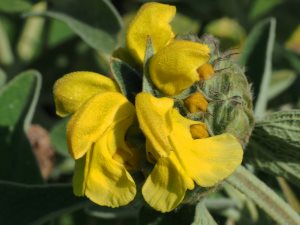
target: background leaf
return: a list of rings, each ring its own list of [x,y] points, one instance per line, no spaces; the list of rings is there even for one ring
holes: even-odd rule
[[[300,110],[292,110],[290,111],[284,111],[271,114],[262,121],[257,123],[251,137],[246,154],[247,163],[248,162],[255,165],[259,169],[278,176],[283,176],[289,181],[299,186],[300,186],[300,114]]]
[[[217,225],[217,224],[205,206],[203,202],[199,202],[196,207],[194,221],[191,225]]]
[[[47,45],[51,46],[52,47],[58,46],[58,45],[63,43],[71,39],[72,38],[74,38],[75,34],[66,24],[58,20],[52,20],[50,24],[48,40],[47,41]]]
[[[246,74],[253,83],[254,89],[255,111],[255,115],[258,117],[262,117],[267,106],[267,97],[268,89],[271,77],[272,69],[272,54],[275,38],[275,30],[276,22],[274,18],[268,19],[261,22],[255,26],[249,35],[247,39],[240,59],[240,63],[246,67]]]
[[[62,155],[68,157],[70,156],[68,150],[66,132],[66,128],[69,118],[65,118],[63,119],[62,119],[53,126],[50,132],[50,135],[51,141],[54,146],[56,151]]]
[[[1,17],[0,18],[0,53],[1,51],[0,58],[0,64],[7,65],[5,66],[12,64],[12,63],[14,60],[14,58],[12,50],[11,43],[9,39],[9,37],[6,31],[5,23],[3,23],[3,21]]]
[[[41,224],[62,214],[76,210],[88,205],[87,199],[75,197],[72,192],[72,187],[69,185],[26,185],[0,181],[0,223],[7,225],[15,225],[19,224],[26,225],[36,225]]]
[[[4,71],[0,68],[0,89],[2,85],[3,86],[5,84],[6,80],[6,75]]]
[[[212,217],[206,207],[203,201],[195,205],[183,205],[175,210],[171,212],[167,213],[161,213],[152,209],[148,207],[143,207],[140,211],[138,222],[138,225],[217,225],[217,224]]]
[[[138,225],[189,225],[193,222],[193,218],[195,214],[195,206],[193,205],[185,205],[183,206],[178,208],[178,209],[168,213],[161,213],[147,206],[143,207],[140,211],[140,213],[138,219]]]
[[[0,159],[0,179],[18,182],[29,183],[39,183],[43,182],[37,163],[30,144],[25,133],[31,121],[39,94],[41,83],[40,73],[33,71],[26,71],[18,76],[7,84],[4,88],[1,89],[0,96],[0,137],[1,135],[0,144],[1,148],[0,151],[1,156]]]
[[[267,213],[275,220],[275,222],[281,225],[296,225],[300,223],[300,216],[270,188],[262,182],[254,175],[242,166],[240,166],[233,175],[226,179],[226,182],[236,188],[243,193],[252,200]]]
[[[61,21],[65,23],[78,35],[88,44],[93,48],[100,51],[110,54],[113,50],[117,48],[118,44],[117,40],[117,36],[120,31],[122,27],[122,22],[118,13],[115,9],[113,5],[107,0],[89,0],[83,4],[79,1],[72,1],[71,5],[69,0],[63,1],[53,1],[54,5],[53,9],[50,8],[47,12],[26,14],[27,16],[42,15],[50,17]]]
[[[280,94],[293,84],[293,83],[296,79],[296,75],[297,76],[295,72],[291,70],[278,70],[273,73],[271,78],[270,85],[268,93],[268,99],[270,99],[274,98]]]
[[[273,8],[277,6],[283,2],[282,0],[267,0],[269,1],[261,0],[255,0],[252,6],[249,17],[250,17],[251,20],[254,20],[269,12]]]
[[[21,12],[24,11],[30,10],[31,6],[31,5],[28,1],[24,0],[1,0],[0,3],[0,11],[11,13]]]
[[[281,49],[281,52],[286,58],[289,62],[291,66],[291,67],[295,69],[295,72],[296,70],[299,75],[300,71],[300,55],[289,50],[283,49]]]

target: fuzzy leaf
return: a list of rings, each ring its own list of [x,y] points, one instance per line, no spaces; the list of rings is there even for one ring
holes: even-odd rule
[[[4,180],[27,183],[41,183],[43,181],[29,142],[25,133],[30,124],[39,95],[41,83],[41,78],[39,73],[35,71],[26,71],[19,75],[2,88],[0,94],[0,137],[1,135],[0,144],[1,148],[0,151],[1,156],[0,159],[0,179]]]
[[[104,52],[110,54],[117,46],[117,35],[120,31],[122,26],[122,22],[120,16],[112,4],[107,0],[92,0],[88,1],[83,4],[79,1],[70,1],[54,1],[54,10],[38,13],[30,13],[25,15],[30,16],[47,16],[61,21],[65,23],[79,36],[88,44],[93,48]]]
[[[112,58],[111,63],[111,69],[113,76],[118,84],[122,92],[128,99],[130,101],[134,103],[135,99],[135,95],[141,91],[142,85],[142,79],[140,75],[132,68],[127,64],[119,59],[115,58]]]
[[[147,92],[152,94],[155,95],[155,88],[150,78],[149,71],[149,63],[151,58],[154,54],[154,51],[152,43],[150,36],[147,40],[145,55],[144,59],[143,72],[144,70],[143,79],[143,83],[142,88],[143,92]]]
[[[277,176],[283,176],[289,181],[299,186],[300,186],[300,110],[293,110],[289,111],[276,112],[267,117],[261,122],[257,123],[251,137],[246,154],[247,162],[254,164],[257,168]]]
[[[255,100],[255,115],[258,117],[262,117],[265,111],[267,104],[268,89],[271,77],[272,67],[272,55],[275,37],[275,31],[276,23],[275,19],[271,18],[263,21],[256,25],[251,32],[247,39],[240,59],[240,63],[246,67],[246,75],[248,75],[253,83],[254,91],[254,96],[258,96]]]
[[[82,198],[78,198],[73,195],[71,185],[61,185],[57,184],[53,185],[27,185],[0,181],[0,222],[1,224],[10,225],[22,224],[23,225],[38,225],[65,213],[72,212],[83,207],[88,205],[87,199]]]

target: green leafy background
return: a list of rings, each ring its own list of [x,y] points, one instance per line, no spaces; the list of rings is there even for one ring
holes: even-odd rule
[[[93,71],[114,77],[129,100],[134,101],[134,93],[141,89],[153,91],[146,71],[143,77],[126,63],[111,57],[111,53],[117,48],[124,45],[124,35],[128,23],[138,9],[147,0],[89,0],[85,1],[73,0],[0,0],[0,224],[11,225],[84,225],[104,224],[173,225],[258,224],[265,225],[277,223],[282,224],[299,224],[300,202],[300,48],[300,36],[291,44],[290,37],[300,24],[299,15],[300,2],[296,0],[167,0],[158,2],[176,5],[177,13],[172,25],[176,33],[201,35],[205,33],[215,34],[221,41],[221,48],[237,52],[236,59],[245,68],[245,72],[252,86],[255,108],[256,125],[245,152],[244,166],[238,169],[235,175],[226,180],[221,188],[207,197],[196,205],[183,205],[171,213],[161,214],[144,205],[131,205],[118,209],[111,209],[94,205],[86,199],[73,196],[71,182],[74,163],[68,154],[65,135],[66,119],[60,119],[55,114],[52,92],[53,82],[68,72],[81,70]],[[55,162],[49,176],[43,178],[38,162],[27,135],[32,124],[38,124],[46,130],[51,146],[55,153]],[[148,43],[147,58],[152,56],[151,43]]]

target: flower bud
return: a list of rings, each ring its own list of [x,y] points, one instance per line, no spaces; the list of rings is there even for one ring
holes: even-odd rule
[[[254,123],[251,88],[240,66],[234,63],[229,58],[225,58],[216,65],[217,69],[213,77],[200,84],[200,88],[203,92],[210,100],[208,108],[209,114],[205,117],[214,135],[221,134],[227,132],[232,134],[239,139],[240,142],[244,145],[247,143],[253,127]]]
[[[207,63],[203,65],[197,69],[197,70],[200,80],[205,80],[210,79],[213,74],[214,74],[214,69],[212,65],[208,63]]]
[[[184,104],[189,111],[189,112],[194,113],[201,111],[203,112],[207,111],[208,103],[204,96],[199,92],[195,92],[195,93],[191,95],[187,98],[185,99]]]
[[[207,127],[204,123],[202,124],[195,124],[190,126],[190,131],[193,138],[194,139],[198,139],[205,138],[209,137],[208,130],[207,131]]]

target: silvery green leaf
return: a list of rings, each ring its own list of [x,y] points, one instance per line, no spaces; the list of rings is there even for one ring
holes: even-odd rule
[[[190,225],[217,225],[217,224],[207,209],[204,203],[203,202],[199,202],[196,207],[195,212],[194,220],[192,224]]]
[[[273,113],[265,118],[265,119],[257,123],[251,136],[246,153],[246,161],[254,165],[259,169],[270,173],[277,176],[281,176],[285,178],[289,181],[299,186],[300,186],[300,110],[291,110],[289,111],[285,111]]]
[[[118,84],[120,88],[122,93],[128,98],[128,100],[134,103],[135,99],[135,95],[141,91],[142,87],[142,78],[138,73],[138,72],[131,67],[126,63],[116,58],[112,58],[111,61],[111,65],[110,63],[112,73],[114,78]]]
[[[244,194],[250,199],[254,202],[272,218],[277,224],[284,225],[296,225],[300,224],[300,218],[299,214],[295,211],[280,197],[270,188],[253,174],[248,170],[241,165],[235,172],[235,173],[226,179],[226,182],[234,187]]]
[[[97,50],[102,51],[105,53],[110,54],[118,47],[118,43],[117,36],[120,31],[122,27],[122,21],[120,16],[110,1],[106,0],[90,0],[84,3],[84,4],[80,1],[71,1],[68,0],[64,1],[53,1],[54,6],[51,10],[39,13],[28,13],[24,16],[47,16],[51,18],[56,19],[66,24],[79,36],[88,44],[93,48]]]
[[[39,96],[41,84],[41,75],[36,71],[30,70],[24,72],[17,76],[7,84],[0,90],[0,137],[1,154],[0,161],[0,179],[3,180],[26,183],[42,183],[43,180],[30,144],[27,138],[26,133],[32,119]]]
[[[268,88],[270,83],[272,70],[272,56],[275,38],[276,19],[272,18],[271,19],[267,19],[257,24],[252,30],[249,35],[247,39],[241,55],[240,61],[241,65],[246,66],[246,74],[253,83],[254,95],[258,98],[254,99],[255,101],[255,116],[261,118],[265,112],[267,104],[268,98]]]
[[[145,92],[151,93],[151,94],[155,95],[155,89],[154,85],[151,80],[150,78],[149,69],[149,63],[151,58],[154,54],[154,51],[151,39],[149,36],[147,40],[145,55],[144,60],[143,72],[144,71],[143,77],[143,81],[142,90]]]

